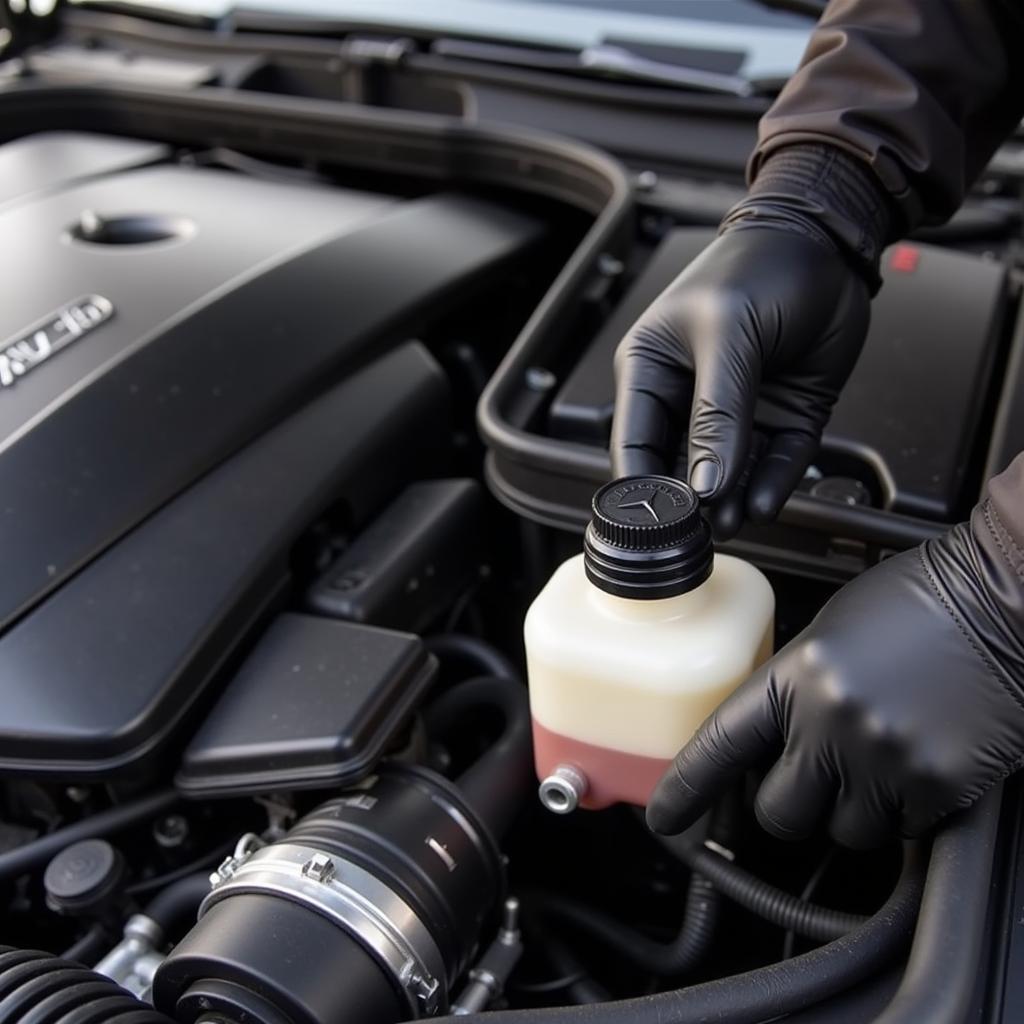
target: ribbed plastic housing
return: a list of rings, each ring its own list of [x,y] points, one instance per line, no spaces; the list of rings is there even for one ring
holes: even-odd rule
[[[174,1024],[171,1020],[141,1001],[111,980],[85,967],[39,951],[21,950],[0,946],[0,1020],[5,1024],[162,1024]]]

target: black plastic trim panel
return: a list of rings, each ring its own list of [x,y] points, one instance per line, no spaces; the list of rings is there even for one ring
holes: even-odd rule
[[[356,373],[236,455],[156,513],[0,638],[3,707],[0,716],[0,772],[66,779],[109,778],[112,772],[136,770],[202,697],[228,655],[273,602],[288,578],[288,552],[301,532],[332,503],[342,500],[353,529],[365,523],[409,478],[441,469],[449,438],[448,387],[442,371],[423,347],[412,342]]]

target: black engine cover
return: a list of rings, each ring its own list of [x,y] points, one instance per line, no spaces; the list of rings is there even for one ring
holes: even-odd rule
[[[92,778],[137,763],[179,721],[286,578],[288,549],[326,506],[344,498],[353,523],[363,522],[408,479],[431,468],[446,440],[447,385],[429,354],[418,345],[394,346],[496,276],[540,234],[537,222],[495,204],[453,193],[405,201],[384,195],[257,179],[227,171],[165,164],[131,167],[161,157],[160,149],[83,136],[65,181],[31,185],[40,157],[29,139],[0,154],[0,265],[12,269],[0,317],[9,382],[0,388],[0,523],[7,538],[0,588],[0,663],[4,706],[0,721],[0,771]]]

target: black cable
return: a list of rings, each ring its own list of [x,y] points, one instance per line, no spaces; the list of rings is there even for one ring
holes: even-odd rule
[[[450,658],[469,663],[481,672],[488,675],[504,679],[519,679],[519,673],[512,661],[494,646],[479,638],[468,634],[449,632],[424,637],[424,643],[428,650],[442,659]]]
[[[548,937],[546,944],[546,952],[553,965],[563,971],[568,971],[574,968],[577,976],[568,986],[567,990],[570,1002],[577,1005],[592,1005],[606,1002],[612,997],[606,988],[583,969],[571,951],[555,937]]]
[[[94,966],[112,943],[105,927],[99,923],[93,923],[89,928],[79,939],[59,955],[61,959],[82,964],[89,967]]]
[[[464,614],[480,589],[480,584],[477,582],[466,588],[456,600],[443,624],[443,633],[448,633],[455,631]]]
[[[44,864],[68,846],[81,840],[112,834],[158,816],[178,802],[180,798],[176,791],[168,789],[156,792],[135,800],[122,803],[90,815],[13,849],[0,854],[0,881],[15,878]]]
[[[821,1003],[879,973],[901,955],[910,940],[923,887],[926,859],[922,845],[907,844],[903,869],[893,893],[877,913],[842,938],[788,960],[729,977],[663,993],[592,1005],[504,1011],[488,1014],[487,1024],[694,1024],[708,1020],[720,1024],[754,1024]],[[438,1024],[458,1024],[458,1016],[435,1018]]]
[[[197,918],[200,903],[211,890],[209,873],[201,872],[184,876],[160,891],[145,907],[144,914],[158,924],[166,937],[174,936],[182,923],[194,924]]]
[[[679,848],[679,855],[692,869],[708,878],[722,894],[756,915],[786,930],[792,930],[803,936],[819,941],[831,941],[849,932],[868,919],[862,915],[848,913],[805,902],[795,896],[760,879],[723,856],[705,847],[694,844]]]
[[[532,907],[524,905],[522,915],[523,929],[529,946],[540,950],[558,977],[557,981],[564,981],[569,1004],[588,1005],[606,1002],[611,998],[610,993],[590,975],[572,951],[556,936],[551,933],[534,913]],[[522,991],[530,991],[524,987]]]
[[[519,982],[514,986],[515,991],[531,995],[543,995],[562,990],[585,978],[585,971],[579,970],[575,973],[539,982]]]
[[[705,878],[695,873],[691,877],[687,891],[682,924],[675,938],[669,943],[659,942],[609,916],[582,903],[551,893],[540,894],[536,897],[539,914],[561,920],[599,942],[636,968],[664,977],[678,977],[692,972],[702,961],[710,945],[718,915],[719,898],[714,886]]]
[[[662,977],[676,978],[691,972],[704,960],[710,948],[720,915],[721,897],[710,881],[694,871],[688,884],[681,926],[674,939],[668,943],[658,942],[589,906],[554,894],[543,894],[538,897],[540,910],[575,927],[597,941],[640,970]],[[719,800],[710,816],[707,827],[707,838],[726,847],[734,844],[740,832],[742,820],[738,792],[732,791]]]
[[[175,869],[158,876],[142,879],[125,888],[128,895],[138,898],[159,890],[189,875],[194,874],[203,868],[215,866],[235,849],[237,838],[232,838],[213,850]]]
[[[811,902],[815,892],[836,859],[837,848],[833,846],[829,848],[808,879],[799,896],[800,901],[807,903]],[[791,929],[786,932],[782,955],[782,959],[790,959],[794,953],[797,933]]]

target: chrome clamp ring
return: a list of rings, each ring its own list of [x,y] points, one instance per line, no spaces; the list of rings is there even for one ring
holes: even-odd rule
[[[412,907],[380,880],[361,867],[313,848],[278,842],[259,848],[220,873],[221,877],[200,907],[199,918],[231,894],[260,892],[280,896],[306,906],[329,919],[358,940],[396,980],[407,996],[411,1013],[417,1018],[445,1009],[447,1002],[445,963],[434,938]]]

